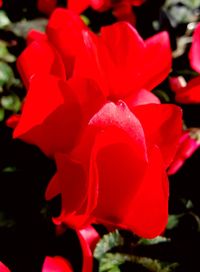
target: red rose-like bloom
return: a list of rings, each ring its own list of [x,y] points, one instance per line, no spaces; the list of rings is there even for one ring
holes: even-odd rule
[[[68,261],[62,257],[58,256],[52,257],[47,256],[49,257],[46,257],[42,268],[42,272],[73,272],[72,268]]]
[[[170,86],[172,90],[175,94],[175,99],[178,103],[185,104],[195,104],[200,103],[200,76],[196,77],[192,79],[187,83],[183,77],[179,76],[180,77],[174,77],[170,78]]]
[[[199,134],[199,130],[195,129],[193,129],[184,131],[179,141],[179,144],[178,149],[174,158],[167,172],[168,172],[168,175],[171,175],[176,173],[183,165],[186,160],[192,156],[195,151],[199,148],[200,144],[200,142],[198,138],[194,136],[200,135]]]
[[[106,103],[90,120],[88,126],[83,135],[79,145],[69,155],[61,154],[56,154],[57,172],[50,183],[46,193],[46,198],[50,199],[61,192],[62,202],[62,211],[60,217],[54,220],[57,223],[63,222],[74,228],[80,228],[89,223],[94,222],[128,229],[143,237],[151,238],[157,236],[164,230],[168,217],[168,182],[165,170],[169,165],[173,158],[181,131],[181,113],[179,108],[173,105],[161,105],[157,104],[141,105],[133,106],[132,113],[124,102],[120,101],[116,104],[111,102]]]
[[[35,32],[30,33],[28,39],[29,44],[17,61],[17,66],[28,91],[19,122],[14,131],[14,136],[37,146],[48,156],[53,156],[55,152],[68,152],[73,148],[79,139],[82,130],[86,125],[89,119],[97,112],[107,99],[114,100],[123,99],[130,108],[137,102],[141,104],[150,103],[158,103],[158,99],[149,91],[164,79],[170,71],[171,63],[171,53],[167,32],[162,32],[144,41],[140,37],[136,30],[127,23],[120,23],[103,28],[100,36],[96,36],[88,30],[79,17],[70,11],[58,8],[52,15],[48,24],[46,34]],[[17,121],[15,117],[14,124]]]

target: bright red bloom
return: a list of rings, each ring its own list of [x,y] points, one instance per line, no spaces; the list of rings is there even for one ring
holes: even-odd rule
[[[7,266],[5,266],[1,261],[0,264],[0,272],[10,272],[10,271]]]
[[[58,256],[52,257],[47,256],[45,259],[42,269],[42,272],[73,272],[72,268],[68,261],[62,257]]]
[[[183,131],[182,135],[179,141],[179,145],[175,156],[167,172],[169,176],[170,175],[175,174],[183,165],[187,159],[191,157],[195,151],[199,148],[200,144],[200,142],[198,138],[197,139],[197,135],[199,135],[199,130],[197,129],[189,129],[191,130],[187,130]]]
[[[57,223],[64,222],[74,228],[80,228],[92,222],[102,223],[106,225],[111,225],[115,227],[122,227],[133,231],[140,236],[150,238],[160,234],[164,230],[168,217],[168,182],[165,170],[169,165],[173,158],[181,131],[181,115],[178,107],[171,105],[164,105],[154,104],[135,106],[131,112],[124,102],[120,101],[116,104],[110,102],[104,105],[101,110],[91,118],[79,144],[69,155],[60,154],[56,154],[57,173],[49,184],[46,194],[46,198],[50,199],[61,192],[62,200],[62,211],[60,217],[54,220]]]
[[[37,145],[43,152],[50,156],[57,152],[67,152],[71,150],[79,139],[82,130],[94,113],[98,111],[108,98],[113,100],[124,99],[130,108],[137,102],[141,104],[150,103],[158,103],[158,99],[148,91],[154,87],[166,77],[171,67],[171,52],[167,33],[163,32],[143,41],[135,29],[127,23],[118,23],[112,26],[103,28],[100,37],[95,35],[89,31],[77,15],[68,10],[58,9],[53,14],[49,21],[46,34],[35,32],[30,33],[28,39],[29,44],[17,61],[17,66],[28,91],[20,119],[13,136],[19,138],[29,143]]]
[[[62,196],[62,212],[57,222],[63,221],[73,227],[79,229],[91,222],[98,222],[131,229],[140,236],[153,237],[161,233],[166,225],[168,213],[168,183],[165,170],[169,165],[175,152],[181,126],[180,111],[173,105],[160,105],[158,99],[149,91],[162,81],[170,71],[171,65],[171,52],[167,32],[162,32],[144,41],[129,23],[118,23],[114,25],[102,28],[99,36],[89,31],[77,15],[68,10],[58,9],[52,15],[48,24],[46,34],[32,32],[28,39],[29,44],[18,60],[18,69],[28,90],[21,117],[14,132],[14,136],[36,145],[49,156],[55,156],[58,168],[58,172],[53,179],[48,188],[46,196],[48,200],[60,192]]]
[[[180,77],[172,77],[170,80],[170,85],[173,92],[174,90],[175,94],[175,100],[180,103],[183,104],[195,104],[200,103],[200,76],[198,76],[192,79],[187,83],[183,77],[179,76]]]
[[[193,69],[199,73],[200,73],[200,22],[196,27],[193,34],[192,40],[192,44],[189,52],[189,56],[190,64]]]

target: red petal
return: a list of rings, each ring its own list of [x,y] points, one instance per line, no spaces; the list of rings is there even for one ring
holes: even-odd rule
[[[0,264],[0,271],[3,272],[11,272],[1,261]]]
[[[38,77],[34,77],[30,84],[30,88],[26,98],[20,122],[14,132],[14,138],[18,137],[31,144],[36,144],[42,151],[51,157],[55,152],[63,152],[72,148],[77,138],[80,131],[82,118],[81,120],[80,106],[72,90],[66,84],[55,77],[51,76],[43,76],[42,78]]]
[[[105,94],[113,99],[117,99],[122,98],[132,93],[137,88],[137,84],[135,74],[137,75],[143,62],[144,48],[144,43],[136,30],[127,23],[121,22],[110,26],[102,28],[101,35],[100,37],[95,37],[90,33],[84,33],[84,39],[86,46],[80,51],[75,64],[75,69],[74,73],[81,76],[95,79]],[[125,39],[127,43],[123,43]]]
[[[188,83],[185,87],[181,88],[176,92],[176,96],[175,98],[177,102],[184,104],[196,104],[200,103],[200,77],[198,76],[189,81]]]
[[[73,270],[70,264],[67,260],[60,256],[50,257],[48,255],[45,259],[42,269],[42,272],[73,272]]]
[[[178,142],[182,132],[182,118],[181,109],[174,105],[162,105],[151,104],[134,107],[133,111],[134,113],[140,121],[145,133],[146,138],[149,145],[150,146],[155,144],[158,145],[161,151],[166,167],[170,164],[175,154],[176,150],[178,146]]]
[[[47,33],[48,37],[51,42],[59,52],[61,54],[67,73],[68,78],[72,75],[75,56],[83,45],[83,39],[82,32],[87,29],[83,22],[78,15],[67,9],[57,8],[53,13],[49,20],[47,27]]]
[[[87,8],[88,8],[91,2],[91,0],[68,0],[68,7],[69,9],[74,11],[78,13],[80,13],[86,9]]]
[[[143,88],[148,89],[146,90],[151,90],[165,79],[169,73],[171,69],[172,61],[172,53],[170,45],[169,37],[167,32],[160,32],[160,33],[146,40],[145,43],[146,47],[144,59],[144,67],[143,67],[141,80],[143,81]]]
[[[45,196],[45,198],[47,201],[50,200],[55,197],[59,194],[61,193],[61,189],[60,182],[58,175],[58,173],[56,173],[52,178],[49,183],[46,189]]]
[[[101,41],[105,44],[105,48],[100,53],[99,58],[102,64],[104,70],[106,81],[107,79],[110,89],[110,96],[120,99],[130,94],[135,89],[135,85],[137,85],[136,79],[138,74],[141,69],[141,66],[144,60],[143,58],[144,54],[144,43],[142,39],[134,28],[129,24],[124,22],[120,22],[110,26],[102,28],[100,37]]]
[[[135,131],[135,137],[131,136],[121,129],[111,126],[98,134],[93,149],[91,157],[91,164],[95,164],[98,172],[99,186],[98,190],[99,194],[97,208],[93,211],[97,221],[109,221],[114,224],[120,224],[129,206],[129,204],[136,193],[141,181],[143,178],[146,170],[147,164],[145,149],[138,139],[139,135]],[[140,135],[141,138],[144,135]]]
[[[35,41],[40,42],[47,42],[48,39],[46,34],[42,32],[35,30],[31,30],[28,34],[26,40],[27,38],[27,44],[31,44],[30,43]]]
[[[68,214],[76,211],[79,210],[85,201],[87,197],[88,187],[88,183],[86,175],[82,166],[78,163],[69,160],[68,157],[62,154],[56,154],[56,163],[58,171],[57,174],[58,178],[60,182],[60,189],[62,193],[62,213]]]
[[[191,67],[197,72],[200,73],[200,22],[196,27],[194,31],[192,43],[189,53],[189,58]]]
[[[74,77],[69,80],[68,79],[68,84],[74,91],[79,102],[81,110],[82,117],[84,118],[86,124],[93,115],[100,110],[101,107],[105,104],[106,100],[106,99],[104,95],[101,91],[99,87],[96,83],[96,82],[90,79],[75,77]]]
[[[141,91],[133,93],[133,94],[125,99],[124,100],[130,109],[133,110],[135,106],[140,105],[150,104],[151,103],[156,104],[160,104],[160,100],[152,93],[146,90],[142,89]]]
[[[40,75],[51,74],[59,77],[63,79],[67,78],[66,77],[65,74],[65,70],[61,59],[59,55],[58,54],[48,42],[42,41],[44,42],[32,42],[23,52],[19,57],[17,61],[17,66],[20,74],[27,89],[29,86],[30,80],[36,75]]]
[[[83,262],[82,272],[92,272],[93,270],[93,256],[92,252],[94,249],[97,243],[100,239],[100,236],[92,226],[90,226],[86,228],[81,230],[78,230],[77,233],[82,248]]]
[[[149,238],[153,238],[161,234],[164,230],[167,223],[168,217],[168,182],[167,177],[164,170],[164,166],[162,162],[162,157],[158,148],[154,147],[150,153],[148,170],[143,180],[141,180],[140,185],[138,189],[131,202],[124,213],[124,225],[128,226],[133,232],[142,237]]]
[[[9,127],[15,129],[18,124],[20,120],[21,116],[22,115],[16,114],[14,114],[10,116],[6,121],[6,125]]]

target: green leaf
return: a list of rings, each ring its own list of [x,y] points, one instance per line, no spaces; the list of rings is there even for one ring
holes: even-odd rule
[[[119,253],[106,253],[100,261],[99,270],[99,272],[103,272],[120,271],[120,270],[119,266],[126,262],[131,262],[142,266],[152,272],[172,272],[179,265],[176,263],[169,264],[167,263],[163,263],[158,260],[149,258]]]
[[[200,0],[168,0],[165,2],[165,6],[168,7],[182,3],[184,5],[192,9],[195,9],[199,7],[200,5]]]
[[[184,214],[180,214],[178,215],[169,215],[168,220],[167,227],[165,227],[169,230],[173,229],[174,228],[178,225],[179,221],[179,220],[183,215]]]
[[[11,23],[5,12],[1,10],[0,13],[0,29],[7,27]]]
[[[107,233],[109,234],[104,235],[102,239],[98,242],[94,251],[94,257],[99,260],[100,258],[101,260],[102,256],[115,247],[120,246],[124,244],[124,240],[120,234],[118,230],[114,231],[116,232]]]
[[[2,86],[6,84],[7,85],[11,85],[11,84],[14,79],[14,74],[12,68],[6,63],[2,61],[0,61],[0,86]]]
[[[16,23],[12,23],[9,27],[10,32],[11,31],[17,36],[21,37],[26,38],[29,31],[33,29],[36,30],[44,32],[48,21],[46,18],[36,18],[38,19],[30,20],[25,20],[25,19],[21,21]]]
[[[0,41],[0,60],[2,60],[6,62],[13,62],[17,59],[16,58],[14,55],[10,54],[7,48],[7,43],[2,41]]]
[[[145,239],[143,238],[139,240],[138,244],[148,245],[157,244],[162,242],[166,242],[170,241],[170,239],[162,236],[157,236],[156,238],[152,239]]]
[[[21,102],[18,96],[14,94],[12,94],[8,96],[2,96],[1,99],[1,104],[4,109],[9,110],[14,112],[18,112],[19,111],[21,106]]]
[[[4,120],[5,115],[5,111],[1,106],[0,108],[0,122]]]
[[[14,166],[7,166],[9,167],[5,167],[2,171],[4,173],[12,173],[16,171],[16,167]]]

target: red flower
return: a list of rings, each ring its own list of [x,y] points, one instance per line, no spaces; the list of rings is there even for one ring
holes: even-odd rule
[[[50,184],[47,191],[47,200],[61,192],[62,196],[62,212],[57,221],[62,221],[76,228],[81,228],[91,222],[98,222],[112,225],[116,227],[125,227],[144,237],[153,237],[162,232],[166,224],[168,213],[168,183],[165,171],[172,159],[175,152],[181,125],[180,111],[173,105],[160,105],[158,99],[149,91],[164,79],[170,71],[171,65],[171,52],[167,32],[162,32],[144,41],[129,23],[119,23],[102,29],[99,37],[89,31],[78,16],[67,10],[58,9],[53,14],[48,23],[46,34],[32,32],[28,39],[29,44],[18,60],[18,69],[28,90],[27,96],[23,106],[22,115],[14,132],[14,136],[36,145],[49,156],[55,156],[58,168],[58,172]],[[120,98],[124,101],[117,102]]]
[[[119,23],[102,29],[100,37],[95,35],[88,30],[78,16],[67,10],[58,9],[53,14],[49,21],[46,34],[31,32],[28,38],[29,45],[20,56],[17,63],[19,71],[28,90],[21,117],[14,133],[14,137],[20,138],[29,143],[37,145],[43,152],[50,156],[57,152],[68,152],[73,148],[79,139],[82,130],[94,113],[98,111],[107,99],[119,100],[123,98],[130,108],[136,103],[158,103],[158,99],[154,95],[147,91],[152,89],[166,77],[170,69],[171,63],[171,53],[167,33],[163,32],[143,41],[135,29],[127,23]]]
[[[194,33],[192,39],[192,44],[189,52],[189,56],[190,64],[193,69],[199,73],[200,73],[200,22],[196,27],[194,31]]]
[[[62,257],[58,256],[52,257],[47,256],[45,259],[42,269],[42,272],[73,272],[72,268],[68,261]]]
[[[62,211],[60,217],[53,220],[57,223],[63,222],[74,228],[80,228],[92,222],[101,223],[112,226],[125,228],[131,230],[140,236],[150,238],[157,236],[164,230],[168,217],[168,182],[165,170],[169,165],[173,158],[181,131],[181,115],[178,107],[171,105],[164,105],[154,104],[135,106],[131,112],[123,101],[121,101],[116,104],[110,102],[106,104],[91,118],[78,146],[68,155],[56,153],[57,172],[48,187],[46,194],[47,201],[61,192],[62,199]]]
[[[183,104],[195,104],[200,103],[200,76],[196,77],[192,79],[187,83],[183,77],[179,76],[180,77],[172,77],[170,80],[170,85],[173,92],[174,90],[175,94],[175,100],[180,103]]]
[[[0,263],[0,272],[9,272],[11,271],[7,268],[9,267],[6,267],[1,261]]]
[[[182,135],[179,141],[179,146],[175,156],[168,170],[168,175],[171,175],[176,173],[182,166],[187,159],[191,157],[194,152],[199,148],[200,144],[200,142],[198,138],[197,137],[199,134],[199,130],[197,129],[192,129],[184,131],[183,131]]]

